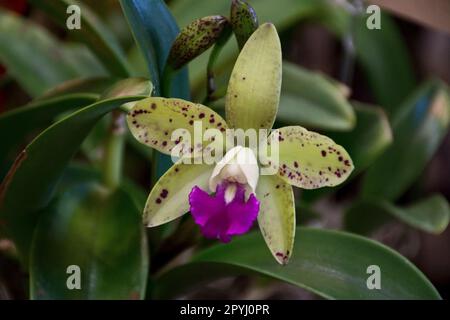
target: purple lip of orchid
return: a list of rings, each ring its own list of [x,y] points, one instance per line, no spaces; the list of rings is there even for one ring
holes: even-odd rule
[[[224,181],[216,187],[216,194],[209,194],[196,186],[191,191],[189,195],[190,210],[196,224],[200,226],[202,232],[205,237],[213,239],[218,239],[225,243],[229,242],[232,236],[244,234],[250,229],[258,214],[260,203],[253,193],[245,202],[245,189],[243,185],[238,183],[234,183]],[[233,183],[237,188],[233,199],[227,203],[225,198],[226,190]]]

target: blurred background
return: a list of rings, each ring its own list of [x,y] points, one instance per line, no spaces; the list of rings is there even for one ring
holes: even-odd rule
[[[381,31],[369,39],[367,31],[360,32],[353,26],[348,27],[336,7],[351,13],[365,11],[361,1],[332,1],[332,8],[320,15],[308,15],[306,11],[295,14],[295,0],[285,2],[293,6],[279,6],[276,1],[256,1],[249,1],[256,9],[260,22],[273,21],[279,30],[282,43],[284,60],[310,71],[318,72],[340,82],[340,87],[348,99],[384,108],[389,117],[389,108],[404,101],[422,81],[432,78],[437,78],[448,84],[450,80],[450,0],[373,0],[365,4],[377,4],[382,8]],[[450,228],[437,235],[409,226],[401,221],[394,219],[369,232],[370,236],[392,247],[413,261],[430,279],[445,299],[450,297]],[[316,299],[314,295],[288,284],[268,283],[264,280],[244,276],[217,281],[190,294],[189,298],[207,298],[258,299],[262,298],[289,299]],[[301,214],[299,218],[303,224],[328,228],[343,229],[343,213],[361,187],[361,177],[357,176],[343,188],[323,196],[319,193],[298,193]],[[447,129],[438,147],[416,179],[394,202],[398,206],[408,205],[437,192],[450,201],[450,135]],[[21,33],[17,32],[11,41],[0,41],[0,115],[29,102],[35,95],[75,76],[70,74],[61,76],[51,75],[38,90],[25,78],[34,76],[25,68],[17,78],[15,70],[9,70],[2,47],[21,43]],[[84,0],[83,2],[96,12],[119,39],[133,66],[136,75],[147,76],[145,64],[134,43],[118,2],[114,0]],[[13,244],[0,236],[0,299],[27,299],[27,275],[10,252]],[[44,13],[25,0],[0,0],[2,10],[12,11],[50,33],[56,43],[75,43],[72,33],[56,24]],[[181,28],[196,18],[208,15],[229,13],[229,5],[226,1],[198,0],[166,0]],[[144,190],[148,190],[150,183],[150,165],[134,147],[127,147],[126,164],[127,176],[139,184]],[[203,101],[205,88],[204,68],[207,59],[205,54],[190,65],[190,75],[193,100]],[[307,128],[323,132],[335,132],[339,136],[340,130],[333,127],[333,119],[328,126],[303,118]],[[232,63],[221,67],[217,74],[218,84],[226,83]],[[88,61],[95,59],[89,51],[78,44],[72,48]],[[45,63],[31,50],[28,56],[37,69]],[[288,122],[292,114],[282,105],[286,113],[280,111],[279,125]],[[394,74],[399,61],[409,69],[404,75]],[[87,67],[92,74],[101,75],[106,72],[94,62],[95,67]],[[190,245],[184,244],[179,247],[169,241],[167,246],[183,252]],[[0,20],[0,40],[10,35]],[[237,55],[234,39],[229,46],[230,57]],[[80,163],[88,162],[88,156],[78,155]],[[223,102],[219,100],[213,104],[219,111]],[[95,158],[98,151],[92,147],[91,156]],[[157,260],[154,265],[155,269],[161,261]],[[8,168],[2,167],[2,176]],[[285,99],[282,104],[293,103]],[[65,50],[72,50],[68,44]]]

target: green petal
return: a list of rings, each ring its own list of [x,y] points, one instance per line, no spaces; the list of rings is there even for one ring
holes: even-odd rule
[[[314,132],[311,132],[299,126],[290,126],[275,130],[271,135],[268,143],[272,144],[279,141],[279,168],[278,175],[286,181],[294,186],[306,189],[314,189],[326,186],[334,186],[339,184],[346,180],[354,168],[352,160],[345,149],[327,137]]]
[[[157,181],[148,198],[144,210],[144,223],[151,227],[157,226],[173,220],[181,216],[189,210],[188,196],[195,185],[204,190],[208,190],[208,183],[214,167],[213,165],[197,164],[184,164],[180,161],[175,164]]]
[[[276,175],[262,175],[259,180],[256,192],[258,200],[260,201],[260,211],[258,217],[258,222],[262,233],[268,247],[275,258],[281,264],[287,264],[293,250],[296,223],[295,220],[295,214],[294,197],[292,187]]]
[[[233,69],[228,87],[226,99],[226,114],[227,122],[231,127],[244,129],[253,128],[257,129],[262,128],[270,129],[275,119],[278,108],[281,84],[281,50],[280,41],[274,25],[267,23],[260,26],[247,41],[240,54]]]
[[[127,119],[128,125],[133,135],[138,141],[166,154],[170,154],[174,146],[178,145],[177,140],[187,150],[192,147],[195,152],[203,149],[203,147],[209,145],[212,141],[195,141],[194,136],[194,123],[200,120],[202,137],[206,129],[214,128],[224,132],[227,127],[225,120],[219,115],[209,108],[200,104],[193,103],[180,99],[169,99],[157,97],[152,97],[143,100],[137,103],[128,114]],[[172,138],[172,132],[178,129],[185,129],[187,134],[190,134],[191,142],[177,139],[178,136]],[[201,146],[196,144],[201,143]]]

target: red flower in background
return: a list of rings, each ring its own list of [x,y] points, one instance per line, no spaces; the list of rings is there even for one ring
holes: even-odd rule
[[[27,1],[25,0],[0,0],[0,7],[2,7],[18,13],[20,14],[24,14],[27,8]]]

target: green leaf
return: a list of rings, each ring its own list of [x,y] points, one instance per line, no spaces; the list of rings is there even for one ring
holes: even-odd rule
[[[194,285],[198,285],[216,278],[248,273],[255,273],[275,278],[306,289],[328,299],[440,299],[439,294],[428,279],[411,263],[401,255],[389,248],[366,238],[341,232],[298,227],[296,233],[296,239],[292,256],[289,264],[282,266],[275,263],[263,243],[261,236],[257,233],[243,236],[226,245],[217,245],[200,253],[189,263],[162,274],[157,280],[155,293],[158,297],[165,298],[172,297]],[[381,290],[368,290],[367,283],[369,276],[366,269],[373,264],[379,266],[381,271]]]
[[[399,30],[394,21],[388,14],[382,13],[381,18],[382,29],[376,30],[369,30],[366,25],[367,15],[363,15],[356,20],[355,27],[355,47],[357,54],[357,58],[364,69],[369,83],[377,100],[378,104],[384,107],[389,117],[395,114],[397,108],[414,89],[416,83],[411,62],[410,57]]]
[[[239,128],[245,130],[250,128],[257,129],[271,129],[277,113],[280,95],[281,79],[281,46],[277,31],[272,24],[267,23],[262,25],[254,32],[245,45],[240,53],[233,70],[228,86],[225,105],[227,123],[232,128]]]
[[[139,299],[144,297],[148,268],[148,256],[146,238],[140,216],[130,196],[122,190],[109,194],[99,186],[85,185],[69,190],[44,213],[38,223],[33,241],[30,265],[30,298],[35,299]],[[73,278],[77,273],[67,271],[70,265],[80,268],[80,290],[70,290],[67,286],[76,282]]]
[[[355,124],[355,114],[350,104],[347,100],[341,88],[338,84],[332,82],[326,77],[318,73],[308,71],[289,62],[283,61],[283,71],[281,93],[279,110],[277,116],[277,120],[283,123],[288,124],[302,125],[311,128],[345,131],[352,129]]]
[[[81,93],[79,94],[73,94],[63,95],[52,99],[38,100],[20,108],[16,108],[9,112],[0,115],[0,136],[5,138],[0,139],[0,168],[5,168],[11,166],[11,160],[15,158],[19,149],[33,134],[37,134],[39,130],[48,126],[52,123],[58,115],[71,110],[75,110],[88,105],[96,101],[99,96],[94,94]],[[3,179],[3,171],[0,176]]]
[[[260,202],[260,211],[258,215],[258,223],[266,243],[275,259],[281,264],[287,264],[292,253],[294,243],[296,223],[294,195],[292,187],[276,175],[261,175],[259,179],[256,191],[256,195]]]
[[[450,218],[450,209],[447,200],[441,195],[434,195],[420,200],[406,207],[400,207],[386,201],[360,201],[351,206],[346,212],[344,218],[344,225],[345,229],[356,233],[365,234],[369,234],[393,218],[397,219],[414,228],[434,234],[438,234],[442,232],[447,228]]]
[[[116,82],[117,82],[117,79],[108,77],[93,77],[89,78],[80,78],[69,80],[58,85],[46,91],[43,95],[38,97],[39,100],[52,98],[64,95],[76,93],[83,93],[100,94],[102,93]]]
[[[438,81],[431,81],[426,83],[398,109],[397,116],[393,118],[392,123],[394,135],[394,142],[386,151],[369,169],[363,183],[362,193],[364,198],[383,198],[389,200],[394,200],[401,196],[419,176],[437,149],[448,130],[450,119],[450,105],[446,86]]]
[[[339,142],[349,153],[354,163],[355,169],[354,175],[362,171],[371,165],[386,149],[393,142],[392,131],[389,122],[384,111],[380,107],[364,104],[357,102],[353,102],[353,106],[355,110],[357,119],[355,128],[348,132],[331,133],[329,134],[332,139]]]
[[[85,45],[77,43],[65,43],[63,46],[64,52],[68,60],[73,63],[73,67],[78,74],[84,77],[95,77],[108,76],[108,71],[103,66],[97,58]]]
[[[132,134],[138,141],[163,153],[179,155],[196,154],[203,151],[212,141],[204,139],[200,143],[194,139],[198,130],[202,138],[206,129],[216,129],[224,132],[227,128],[225,120],[211,109],[200,104],[193,103],[180,99],[169,99],[157,97],[151,97],[136,103],[128,114],[127,119],[128,126]],[[179,153],[174,151],[175,147],[180,148]],[[198,124],[201,124],[201,128],[195,129]],[[225,142],[223,137],[221,142]],[[214,143],[220,143],[219,140]]]
[[[81,76],[103,75],[97,73],[99,69],[89,70],[78,67],[85,63],[87,53],[82,53],[84,60],[73,59],[74,54],[79,58],[79,49],[76,49],[77,52],[69,52],[67,48],[56,40],[53,36],[40,26],[30,21],[0,9],[0,62],[5,65],[10,75],[19,82],[24,89],[32,96],[38,96],[61,82]],[[90,56],[89,60],[94,59]]]
[[[269,137],[268,145],[277,152],[277,144],[278,146],[278,168],[276,163],[271,164],[274,168],[278,170],[278,175],[286,182],[294,186],[305,189],[315,189],[327,186],[335,186],[345,181],[354,169],[352,160],[345,149],[327,137],[305,129],[299,126],[291,126],[274,130]]]
[[[102,116],[128,102],[139,100],[146,96],[129,96],[100,101],[88,106],[70,115],[46,129],[26,147],[18,157],[0,186],[0,218],[3,222],[3,226],[14,241],[23,257],[27,261],[32,234],[39,216],[39,211],[45,208],[51,200],[55,186],[68,163],[90,131]]]
[[[151,191],[146,203],[144,211],[144,223],[150,227],[157,226],[175,219],[181,216],[189,211],[189,201],[188,203],[189,194],[195,185],[204,190],[209,189],[209,180],[215,166],[203,164],[183,164],[181,160],[171,167],[156,183]]]
[[[69,16],[66,11],[69,6],[74,4],[80,7],[81,28],[69,31],[76,39],[86,44],[97,56],[111,74],[120,77],[127,77],[129,74],[129,66],[127,65],[126,58],[117,40],[114,35],[103,23],[89,8],[79,1],[67,0],[31,0],[32,4],[37,7],[48,13],[51,18],[65,28],[67,20]]]
[[[147,62],[152,82],[155,87],[155,96],[161,96],[162,78],[165,65],[170,49],[175,38],[179,34],[179,29],[172,15],[165,4],[163,0],[120,0],[121,5],[134,36]],[[172,82],[171,90],[166,96],[189,100],[190,95],[187,69],[182,69],[175,77]]]

